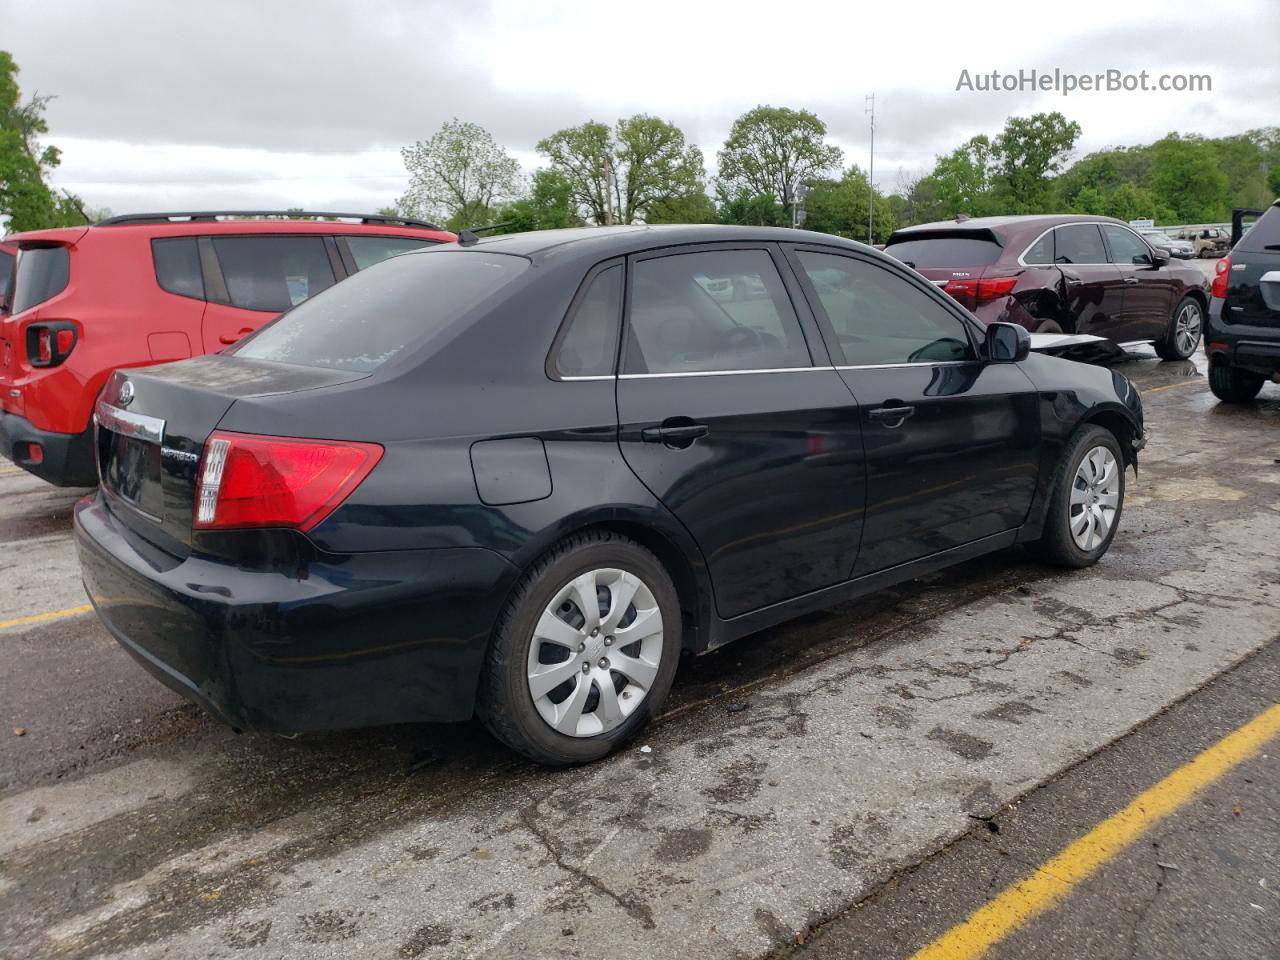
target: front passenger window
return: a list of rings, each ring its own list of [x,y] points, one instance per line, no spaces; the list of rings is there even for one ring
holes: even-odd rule
[[[796,255],[814,289],[836,335],[846,365],[871,365],[966,361],[974,356],[964,322],[905,278],[865,261],[839,255],[802,251]]]
[[[1130,231],[1118,226],[1106,225],[1102,227],[1111,251],[1111,262],[1126,265],[1152,263],[1150,252],[1146,244]]]
[[[792,304],[769,253],[764,250],[719,250],[659,257],[638,261],[632,273],[625,373],[669,373],[779,369],[811,366],[811,359]]]

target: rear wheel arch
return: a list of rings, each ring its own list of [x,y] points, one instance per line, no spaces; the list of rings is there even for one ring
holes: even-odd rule
[[[709,637],[711,609],[710,582],[696,547],[683,545],[651,522],[631,517],[611,517],[607,519],[587,520],[559,531],[555,537],[518,563],[519,571],[502,602],[503,606],[528,572],[550,553],[569,540],[593,533],[614,534],[633,541],[654,555],[666,570],[676,589],[682,613],[684,648],[692,652],[703,650]]]

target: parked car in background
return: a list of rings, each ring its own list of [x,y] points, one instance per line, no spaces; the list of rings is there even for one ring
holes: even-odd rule
[[[1137,228],[1136,232],[1143,236],[1152,247],[1158,249],[1167,249],[1172,256],[1178,259],[1192,259],[1196,254],[1195,246],[1189,241],[1171,237],[1159,229],[1151,228]]]
[[[28,471],[58,485],[85,486],[96,483],[91,417],[95,400],[113,369],[171,361],[224,349],[273,318],[347,276],[395,254],[455,239],[454,235],[422,221],[352,214],[237,211],[120,216],[95,225],[20,233],[7,239],[19,248],[10,315],[0,319],[0,453]]]
[[[1256,397],[1267,378],[1280,382],[1280,203],[1279,199],[1246,230],[1227,256],[1218,261],[1212,285],[1212,299],[1205,336],[1206,350],[1210,363],[1209,380],[1212,391],[1221,401],[1237,403],[1249,401]]]
[[[0,240],[0,317],[9,312],[9,302],[12,294],[11,285],[14,273],[18,251],[17,244],[7,240]]]
[[[1201,258],[1216,258],[1225,254],[1231,245],[1229,229],[1221,227],[1209,227],[1188,231],[1187,239],[1193,243],[1196,257]]]
[[[1153,247],[1124,222],[1104,217],[1059,215],[964,218],[903,228],[890,236],[884,252],[911,266],[975,314],[981,322],[1008,321],[1038,333],[1092,334],[1120,344],[1150,342],[1163,359],[1186,359],[1199,344],[1209,297],[1209,279],[1194,266],[1171,263],[1167,252]]]
[[[114,375],[97,406],[102,487],[76,507],[77,541],[86,587],[109,631],[158,678],[238,728],[296,731],[478,716],[508,745],[545,764],[593,760],[622,745],[663,708],[682,651],[701,653],[780,621],[1019,542],[1048,563],[1085,567],[1104,555],[1121,520],[1125,474],[1144,442],[1139,392],[1121,373],[1029,352],[1030,334],[1009,323],[986,326],[904,265],[851,240],[794,230],[701,225],[540,231],[440,247],[398,256],[323,293],[222,354]]]

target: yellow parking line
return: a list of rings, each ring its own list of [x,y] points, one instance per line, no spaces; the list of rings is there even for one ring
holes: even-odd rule
[[[79,606],[6,620],[0,621],[0,630],[38,624],[81,615],[91,612],[93,608],[91,604],[85,604]]]
[[[1172,389],[1198,384],[1204,382],[1200,378],[1196,378],[1145,390],[1139,390],[1143,397],[1153,394]]]
[[[1195,795],[1254,754],[1268,741],[1280,733],[1280,704],[1275,705],[1237,729],[1134,799],[1127,807],[1097,825],[1027,877],[1009,887],[936,940],[914,954],[912,960],[977,960],[993,945],[1046,910],[1132,842],[1156,822],[1190,801]]]

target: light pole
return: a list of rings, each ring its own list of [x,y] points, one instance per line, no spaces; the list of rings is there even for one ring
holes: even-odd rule
[[[863,112],[870,115],[870,158],[868,178],[869,186],[868,227],[867,242],[870,246],[873,242],[872,226],[873,222],[874,192],[874,145],[875,123],[875,92],[865,97]]]

